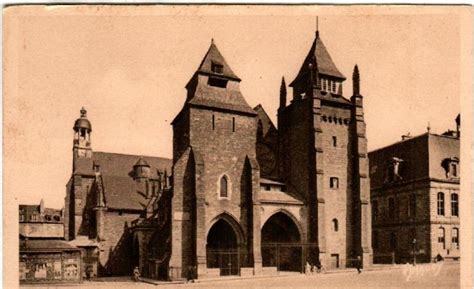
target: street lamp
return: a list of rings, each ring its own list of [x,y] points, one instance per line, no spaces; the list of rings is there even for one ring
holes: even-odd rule
[[[413,263],[414,267],[416,264],[416,245],[417,241],[415,237],[413,240]]]

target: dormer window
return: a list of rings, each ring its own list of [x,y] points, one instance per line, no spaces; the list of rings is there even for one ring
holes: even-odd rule
[[[446,178],[458,178],[459,176],[459,159],[456,157],[451,157],[453,158],[448,158],[444,159],[441,165],[444,169],[445,170]]]
[[[459,170],[457,170],[458,164],[456,163],[451,163],[450,168],[450,172],[452,177],[457,177],[458,175],[457,171]]]
[[[223,65],[219,63],[212,62],[211,67],[211,71],[214,72],[212,73],[223,74]]]
[[[385,183],[387,183],[397,181],[402,179],[400,172],[401,172],[400,166],[403,161],[402,159],[394,157],[392,157],[392,158],[387,165],[385,171]]]

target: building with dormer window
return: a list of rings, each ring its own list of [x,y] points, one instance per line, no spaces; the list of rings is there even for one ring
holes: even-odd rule
[[[442,134],[426,133],[418,136],[406,138],[399,142],[373,151],[369,153],[371,190],[374,262],[395,262],[399,263],[419,261],[426,262],[434,260],[438,255],[444,258],[455,259],[460,258],[459,243],[459,230],[460,220],[459,216],[460,182],[459,167],[460,145],[460,115],[456,119],[456,131],[450,130]]]

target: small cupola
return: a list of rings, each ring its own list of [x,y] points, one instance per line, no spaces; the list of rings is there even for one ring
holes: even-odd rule
[[[150,166],[141,156],[137,161],[133,167],[134,169],[134,178],[137,179],[146,179],[150,177]]]
[[[91,124],[89,120],[87,118],[87,111],[83,106],[82,109],[80,111],[80,118],[79,118],[75,121],[74,128],[73,126],[74,131],[79,132],[79,130],[82,134],[82,131],[89,133],[92,131]]]

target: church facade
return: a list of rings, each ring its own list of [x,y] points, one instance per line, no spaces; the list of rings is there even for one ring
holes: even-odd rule
[[[73,172],[67,187],[65,218],[65,234],[69,240],[88,250],[98,258],[95,267],[99,275],[114,275],[129,274],[134,266],[139,266],[144,275],[158,279],[202,278],[211,276],[272,274],[278,271],[303,271],[306,263],[321,264],[326,268],[341,268],[352,266],[359,261],[366,267],[372,264],[370,195],[366,136],[358,67],[354,68],[352,97],[343,97],[343,84],[346,78],[337,68],[317,32],[309,52],[290,87],[293,91],[292,99],[288,102],[287,87],[283,78],[280,89],[277,128],[272,122],[262,106],[250,107],[239,89],[241,80],[233,71],[213,41],[199,67],[186,86],[187,93],[184,105],[173,121],[173,159],[94,152],[91,146],[91,125],[84,109],[74,127]]]

